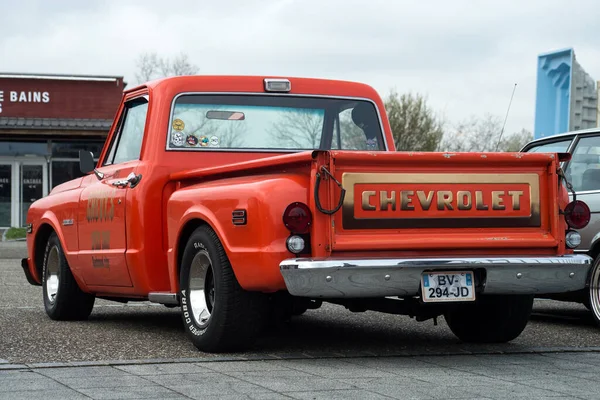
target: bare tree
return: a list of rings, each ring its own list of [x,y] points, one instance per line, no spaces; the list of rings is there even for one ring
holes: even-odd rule
[[[396,149],[402,151],[435,151],[437,148],[443,136],[443,124],[441,120],[435,116],[433,111],[427,104],[426,98],[419,94],[414,95],[410,93],[400,95],[393,89],[385,100],[385,106],[392,132],[394,137]]]
[[[507,137],[502,139],[498,148],[499,151],[512,152],[517,152],[521,150],[525,145],[533,139],[533,134],[529,131],[523,128],[521,131],[513,134]]]
[[[271,135],[276,141],[278,147],[284,147],[302,149],[314,149],[319,148],[323,126],[323,116],[312,111],[295,111],[284,114],[279,122],[275,124],[271,130]]]
[[[242,148],[246,146],[245,142],[245,138],[247,131],[247,125],[238,123],[240,121],[228,121],[222,129],[221,128],[217,134],[219,138],[219,146],[226,148]]]
[[[170,70],[171,74],[176,76],[189,75],[195,75],[198,71],[198,67],[192,64],[189,59],[188,54],[181,53],[174,57],[170,64]]]
[[[483,152],[506,151],[519,151],[522,146],[532,139],[532,134],[526,130],[499,138],[502,130],[502,118],[488,114],[481,117],[472,117],[457,124],[456,128],[452,131],[445,135],[439,149],[440,151],[463,152]]]
[[[473,116],[467,120],[459,122],[453,131],[450,132],[445,136],[439,150],[455,152],[494,151],[500,134],[502,121],[496,116],[488,114],[481,118]]]
[[[198,67],[190,62],[188,55],[184,53],[177,55],[171,59],[167,57],[160,57],[156,52],[147,52],[139,55],[136,63],[137,71],[134,76],[139,84],[156,78],[171,76],[192,75],[198,73]]]
[[[351,117],[351,113],[347,112],[340,113],[340,137],[342,144],[341,146],[337,145],[337,132],[334,132],[333,137],[332,148],[339,148],[349,150],[368,150],[365,132],[358,126],[354,122]]]
[[[137,72],[135,73],[135,77],[136,81],[140,83],[149,81],[153,79],[156,75],[159,67],[160,61],[156,53],[144,53],[139,55],[136,62]]]

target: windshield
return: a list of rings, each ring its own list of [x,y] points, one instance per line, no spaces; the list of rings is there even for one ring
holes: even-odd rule
[[[568,139],[566,140],[560,141],[542,144],[531,148],[526,151],[529,152],[534,152],[538,153],[542,152],[557,153],[563,153],[567,151],[572,139]]]
[[[234,95],[185,95],[178,97],[173,108],[167,150],[243,149],[293,150],[333,149],[356,150],[385,150],[379,118],[374,105],[367,101],[348,99],[280,96]]]

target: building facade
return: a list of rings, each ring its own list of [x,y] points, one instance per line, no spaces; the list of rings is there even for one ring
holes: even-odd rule
[[[0,73],[0,228],[24,226],[27,211],[32,202],[48,194],[53,187],[81,175],[78,162],[78,150],[92,151],[98,157],[121,99],[124,87],[123,77],[113,76],[87,76],[20,74]]]
[[[597,117],[598,109],[598,94],[595,81],[582,67],[577,60],[573,48],[556,51],[538,55],[534,136],[536,139],[576,130],[597,127],[599,121]]]

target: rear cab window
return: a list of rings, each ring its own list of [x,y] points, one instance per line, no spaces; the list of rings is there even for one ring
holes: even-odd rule
[[[227,95],[185,94],[177,97],[173,105],[168,135],[167,150],[192,151],[218,150],[249,151],[277,151],[326,150],[332,149],[381,151],[386,150],[379,114],[374,104],[368,100],[356,99],[263,95]]]

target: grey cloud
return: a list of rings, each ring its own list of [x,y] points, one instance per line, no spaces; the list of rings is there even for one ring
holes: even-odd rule
[[[507,128],[508,132],[533,128],[536,58],[539,53],[562,47],[574,47],[579,61],[590,74],[600,80],[600,52],[596,43],[599,36],[597,4],[592,0],[585,0],[569,3],[553,0],[486,2],[466,0],[416,2],[412,1],[355,0],[207,1],[62,1],[0,1],[0,71],[108,74],[124,75],[132,83],[136,56],[144,51],[155,51],[164,55],[173,55],[183,51],[199,66],[201,73],[222,74],[255,74],[309,76],[358,80],[371,84],[384,96],[391,87],[426,93],[432,105],[444,113],[449,121],[457,121],[470,115],[491,112],[503,116],[514,82],[518,85]]]

